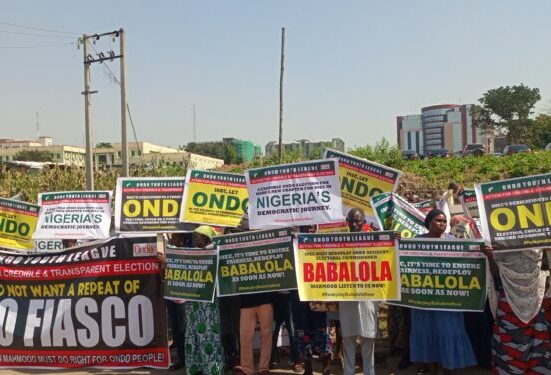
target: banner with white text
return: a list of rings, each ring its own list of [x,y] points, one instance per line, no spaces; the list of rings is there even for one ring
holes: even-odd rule
[[[34,245],[32,240],[32,236],[35,230],[40,210],[40,206],[20,201],[8,199],[0,198],[0,247],[16,249],[24,249],[26,250],[33,249]]]
[[[109,237],[109,233],[111,222],[111,197],[112,193],[109,191],[69,191],[65,192],[58,192],[40,193],[38,196],[38,203],[42,206],[36,230],[33,236],[34,239],[105,239]]]
[[[247,211],[248,201],[248,193],[245,178],[245,176],[231,173],[196,170],[189,170],[186,177],[186,183],[183,198],[181,221],[202,224],[236,227],[239,223],[243,214]]]
[[[117,180],[115,203],[115,231],[120,232],[134,232],[138,233],[149,232],[181,232],[190,230],[190,224],[184,223],[179,220],[185,181],[184,177],[138,177],[130,178],[120,176]]]
[[[122,368],[148,367],[167,368],[169,363],[167,340],[166,313],[160,291],[161,286],[160,267],[157,258],[155,237],[136,238],[113,238],[104,242],[81,246],[68,251],[36,255],[5,252],[0,252],[0,367],[53,368],[77,368],[81,367]]]
[[[551,174],[544,174],[519,178],[476,184],[475,188],[480,215],[481,224],[483,229],[482,234],[485,241],[493,247],[493,251],[518,250],[523,249],[551,247]]]
[[[295,254],[296,271],[300,301],[358,301],[362,300],[385,301],[400,300],[398,259],[396,249],[394,232],[359,232],[357,233],[310,234],[299,234]]]
[[[245,174],[249,195],[249,224],[251,229],[263,229],[279,227],[309,225],[338,222],[344,220],[338,174],[338,159],[326,159],[246,170]]]
[[[370,198],[385,192],[395,192],[398,186],[401,172],[386,166],[364,159],[331,149],[326,149],[325,154],[325,158],[337,158],[339,162],[340,187],[342,196],[344,215],[352,208],[359,208],[363,210],[366,216],[371,217],[375,216],[371,203]]]
[[[487,271],[486,256],[480,252],[483,245],[483,241],[467,241],[421,238],[400,240],[399,252],[401,279],[401,301],[394,304],[420,309],[455,311],[483,311],[486,299]]]
[[[293,246],[290,228],[277,229],[247,232],[215,237],[212,241],[217,245],[219,254],[218,269],[218,296],[224,296],[286,290],[297,288],[293,255]]]

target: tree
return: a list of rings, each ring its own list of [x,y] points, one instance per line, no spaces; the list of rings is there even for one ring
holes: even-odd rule
[[[19,161],[24,161],[45,162],[53,162],[54,158],[52,153],[48,151],[42,150],[21,150],[15,154],[13,159]]]
[[[534,106],[542,98],[538,88],[530,88],[523,84],[517,86],[507,86],[489,90],[479,99],[480,105],[473,106],[471,111],[474,125],[482,129],[494,129],[505,133],[510,143],[519,143],[526,142],[529,137],[529,130],[533,121],[530,117],[533,113]]]
[[[348,152],[353,155],[362,158],[395,168],[399,168],[404,165],[404,161],[401,150],[396,146],[392,146],[388,140],[384,137],[374,145],[376,146],[369,145],[362,147],[358,147],[354,149],[350,149]]]
[[[96,148],[113,148],[112,144],[108,142],[100,142],[96,144]]]
[[[199,143],[191,142],[186,145],[185,150],[189,152],[220,159],[224,160],[225,164],[236,164],[238,160],[237,152],[234,145],[230,143],[211,142]]]
[[[530,135],[531,141],[531,145],[535,148],[543,148],[549,143],[551,143],[551,115],[541,114],[535,118],[531,127]]]

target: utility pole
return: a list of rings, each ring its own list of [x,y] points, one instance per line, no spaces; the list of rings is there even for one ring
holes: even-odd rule
[[[87,190],[94,190],[94,178],[92,144],[92,133],[90,121],[90,95],[98,91],[90,91],[90,63],[88,60],[89,55],[88,52],[88,36],[84,33],[83,38],[84,73],[84,91],[81,93],[84,95],[85,117],[85,126],[86,148],[85,160],[86,178],[86,186]]]
[[[194,103],[193,105],[193,141],[195,144],[196,140],[196,107]]]
[[[285,28],[283,27],[281,31],[281,54],[280,77],[279,104],[279,142],[278,149],[279,163],[282,163],[282,158],[283,154],[282,149],[282,143],[283,121],[283,87],[284,65],[284,61],[285,39]]]
[[[126,178],[129,174],[128,153],[127,130],[127,118],[126,81],[125,45],[125,35],[124,30],[122,27],[119,31],[120,43],[120,77],[121,99],[121,152],[122,166],[121,175]]]
[[[126,81],[126,66],[124,58],[125,42],[124,31],[122,28],[115,31],[90,35],[84,34],[82,38],[84,61],[84,83],[85,89],[82,93],[85,97],[85,120],[86,142],[86,184],[88,190],[94,190],[93,171],[92,134],[90,119],[90,95],[98,92],[90,90],[90,66],[94,63],[102,63],[106,61],[112,61],[116,59],[120,59],[120,66],[121,106],[121,134],[122,138],[121,142],[122,176],[128,176],[128,151],[127,136],[126,132],[127,128],[127,120]],[[89,40],[93,40],[94,44],[103,37],[118,38],[120,38],[120,50],[118,56],[111,50],[106,53],[96,51],[95,56],[88,52]]]

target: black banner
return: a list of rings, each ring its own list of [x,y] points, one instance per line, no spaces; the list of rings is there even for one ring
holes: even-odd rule
[[[166,368],[169,362],[167,344],[165,311],[161,292],[160,268],[157,259],[155,237],[116,238],[103,242],[86,245],[64,252],[36,255],[0,252],[0,366],[13,367],[114,367],[129,368],[145,366],[149,367]]]

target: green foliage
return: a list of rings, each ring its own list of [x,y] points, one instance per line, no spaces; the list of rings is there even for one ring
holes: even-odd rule
[[[14,160],[21,161],[47,162],[53,162],[54,158],[52,153],[48,151],[42,150],[21,150],[14,155]]]
[[[387,139],[383,137],[381,141],[377,142],[374,146],[369,145],[349,150],[348,152],[353,155],[394,168],[401,168],[405,162],[402,156],[401,150],[396,146],[392,146]]]
[[[549,143],[551,143],[551,115],[540,114],[536,118],[533,123],[530,133],[531,139],[531,145],[535,148],[543,148]]]
[[[476,183],[546,173],[551,173],[551,152],[540,151],[497,157],[491,155],[462,157],[436,158],[420,160],[403,160],[399,152],[386,141],[382,141],[376,145],[357,148],[351,151],[354,155],[387,165],[403,171],[400,194],[404,194],[409,191],[425,198],[438,198],[447,187],[452,180],[470,189]],[[21,193],[24,200],[35,203],[39,192],[78,190],[85,190],[85,177],[84,170],[80,168],[46,168],[42,173],[38,174],[10,170],[0,166],[0,197],[10,197]],[[131,176],[185,176],[186,169],[179,166],[166,165],[162,161],[142,165],[131,170]],[[119,174],[117,170],[95,172],[95,189],[100,190],[113,190]],[[228,171],[240,173],[249,168],[279,164],[276,155],[266,159],[249,164],[233,165]],[[298,152],[285,154],[283,163],[288,163],[305,160]]]
[[[96,144],[96,148],[113,148],[112,144],[108,142],[100,142]]]
[[[186,145],[185,150],[189,152],[201,155],[208,156],[224,160],[225,164],[236,164],[239,162],[237,152],[234,145],[230,143],[214,142],[207,142],[199,143],[191,142]]]
[[[523,84],[516,86],[507,86],[489,90],[479,99],[480,105],[473,108],[472,111],[475,126],[485,129],[494,129],[506,132],[509,143],[525,143],[528,139],[530,126],[533,121],[529,117],[533,112],[535,104],[542,98],[538,88],[533,89]]]

